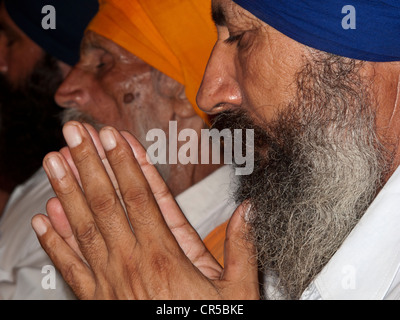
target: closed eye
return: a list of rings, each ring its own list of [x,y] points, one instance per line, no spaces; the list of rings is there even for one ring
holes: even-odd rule
[[[232,44],[236,42],[238,42],[238,44],[243,37],[244,33],[240,33],[242,34],[232,35],[230,35],[230,37],[223,41],[228,44]]]
[[[99,69],[108,70],[108,68],[111,68],[113,64],[113,55],[106,51],[104,51],[99,58],[98,64],[97,64],[96,68]]]

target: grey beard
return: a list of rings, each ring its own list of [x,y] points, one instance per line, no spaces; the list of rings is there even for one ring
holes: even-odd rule
[[[261,270],[277,279],[276,293],[286,298],[297,299],[327,263],[362,216],[380,189],[389,166],[390,160],[376,133],[372,103],[358,74],[358,66],[353,60],[328,55],[317,57],[306,65],[298,77],[298,90],[296,99],[273,122],[257,124],[245,114],[223,116],[215,122],[217,126],[255,129],[255,162],[253,175],[241,176],[235,197],[238,202],[248,201],[251,205],[251,211],[248,217],[252,230],[250,239],[256,244]]]

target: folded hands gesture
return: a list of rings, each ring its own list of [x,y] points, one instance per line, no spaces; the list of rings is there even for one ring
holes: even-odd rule
[[[245,205],[240,205],[234,213],[228,226],[225,244],[225,269],[221,267],[206,248],[198,235],[188,222],[154,166],[147,161],[145,150],[133,136],[125,132],[121,133],[110,127],[103,128],[98,134],[91,126],[69,121],[63,130],[68,146],[59,152],[52,152],[45,157],[43,164],[57,197],[50,200],[47,205],[48,216],[36,215],[31,222],[42,246],[78,297],[84,299],[259,299],[257,263],[253,246],[246,238]]]

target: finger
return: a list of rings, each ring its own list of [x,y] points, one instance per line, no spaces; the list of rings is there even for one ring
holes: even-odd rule
[[[154,165],[147,161],[146,151],[140,143],[132,135],[126,132],[121,133],[129,144],[152,191],[162,214],[168,226],[184,253],[196,267],[202,270],[203,274],[210,278],[219,277],[222,269],[218,263],[207,249],[196,231],[195,231],[186,218],[170,192],[168,187],[158,172]]]
[[[80,186],[82,187],[81,182],[81,181],[78,170],[76,167],[74,162],[73,161],[70,151],[68,147],[64,147],[59,151],[63,156],[67,162],[73,173]]]
[[[101,144],[99,136],[96,130],[89,124],[83,123],[83,125],[89,133],[92,139],[101,160],[104,166],[117,194],[122,206],[125,208],[123,203],[121,194],[118,183],[107,159],[102,145]],[[60,153],[63,155],[79,183],[82,188],[81,176],[80,178],[78,170],[76,167],[70,151],[68,147],[65,147],[60,150]]]
[[[122,206],[125,208],[120,191],[119,186],[113,171],[112,170],[105,154],[105,152],[100,140],[99,135],[95,128],[89,124],[85,123],[83,123],[83,125],[89,133],[95,146],[99,156],[103,163],[103,164],[115,190],[115,191],[119,198]]]
[[[135,157],[134,156],[130,147],[124,138],[120,135],[118,131],[110,127],[105,127],[100,132],[100,138],[111,167],[117,179],[126,208],[128,216],[134,230],[136,236],[139,243],[146,244],[151,240],[153,243],[160,242],[172,244],[172,235],[167,227],[148,183]]]
[[[84,123],[82,124],[89,133],[95,146],[99,156],[103,161],[106,159],[105,153],[100,141],[97,131],[89,124]],[[78,170],[75,165],[74,161],[73,161],[71,153],[68,147],[65,147],[60,150],[60,152],[64,157],[67,161],[75,176],[79,183],[81,184],[81,182]]]
[[[197,232],[193,229],[176,202],[175,199],[170,192],[167,185],[157,170],[155,166],[150,163],[147,159],[147,153],[141,144],[133,136],[126,132],[121,132],[122,135],[130,145],[137,161],[150,187],[156,201],[171,231],[175,229],[180,229],[183,227],[188,228],[187,230],[195,233],[198,238]]]
[[[104,167],[111,181],[116,193],[118,196],[120,200],[121,204],[124,208],[125,209],[120,192],[119,186],[117,182],[116,178],[110,166],[107,158],[106,157],[105,152],[100,140],[99,135],[95,128],[91,125],[87,123],[83,123],[82,126],[83,125],[90,135],[99,156],[102,161]],[[75,168],[76,168],[71,156],[70,157],[72,162]]]
[[[79,298],[84,299],[93,296],[95,289],[95,280],[91,271],[85,263],[81,259],[64,241],[53,228],[47,217],[43,215],[35,215],[31,222],[32,226],[36,233],[41,245],[48,255],[65,280]]]
[[[103,263],[93,254],[99,252],[103,253],[104,258],[106,258],[106,249],[104,241],[97,227],[90,210],[87,204],[86,199],[80,187],[66,161],[60,153],[53,152],[45,156],[43,166],[48,176],[50,182],[61,204],[70,224],[81,251],[87,260],[93,268],[99,267]],[[51,214],[53,208],[49,208]]]
[[[123,207],[122,207],[118,196],[99,156],[95,146],[88,132],[83,125],[77,122],[69,122],[64,127],[63,132],[71,153],[72,158],[79,172],[87,203],[96,225],[109,249],[116,247],[128,237],[133,241],[132,233]],[[72,227],[75,226],[71,223]]]
[[[100,141],[97,131],[89,124],[83,123],[83,125],[89,133],[95,146],[99,156],[102,161],[108,175],[121,202],[121,205],[124,206],[117,181],[105,155],[105,153]],[[68,147],[65,147],[60,150],[60,152],[64,157],[67,161],[74,174],[80,185],[82,188],[82,185],[78,170],[75,165],[74,161],[73,161],[71,153]]]
[[[100,140],[98,133],[95,128],[91,125],[87,123],[83,123],[82,125],[83,125],[90,135],[95,146],[99,156],[102,160],[107,158],[106,157],[105,152]]]
[[[81,251],[73,233],[71,226],[69,222],[62,206],[58,198],[53,198],[48,201],[47,206],[47,212],[50,222],[54,229],[80,258],[84,261],[86,261]]]
[[[249,237],[250,228],[246,220],[246,215],[250,208],[247,204],[242,204],[237,208],[228,225],[227,230],[225,244],[225,256],[224,254],[225,267],[222,279],[241,287],[243,297],[247,299],[259,299],[259,291],[258,270],[256,254],[256,250]]]

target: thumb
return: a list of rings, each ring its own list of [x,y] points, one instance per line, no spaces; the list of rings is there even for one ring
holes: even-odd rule
[[[258,269],[256,248],[251,240],[250,233],[250,227],[246,220],[246,216],[250,209],[250,205],[246,204],[241,204],[236,210],[232,216],[227,228],[225,243],[225,252],[224,256],[225,266],[221,280],[229,282],[234,285],[240,287],[240,290],[245,299],[259,299],[259,288]]]

